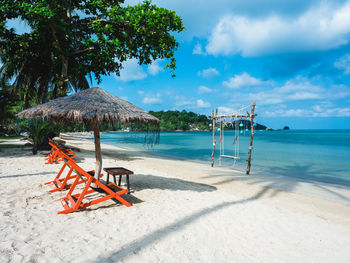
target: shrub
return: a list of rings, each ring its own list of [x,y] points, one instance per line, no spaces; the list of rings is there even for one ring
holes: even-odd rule
[[[36,154],[38,150],[42,150],[50,148],[48,143],[49,139],[59,135],[59,131],[58,130],[57,125],[56,125],[49,121],[43,120],[39,120],[35,119],[30,121],[29,120],[28,131],[28,136],[31,140],[33,144],[33,154]]]

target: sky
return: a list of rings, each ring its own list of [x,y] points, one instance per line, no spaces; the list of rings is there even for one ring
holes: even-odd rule
[[[135,60],[126,61],[119,77],[114,74],[103,78],[99,87],[146,110],[186,110],[208,115],[216,108],[222,113],[232,112],[255,101],[258,122],[272,128],[281,128],[288,126],[293,129],[350,129],[350,1],[334,0],[330,1],[310,0],[306,1],[290,0],[175,0],[153,0],[154,4],[175,11],[183,20],[186,31],[175,35],[180,45],[175,55],[177,62],[176,77],[172,78],[170,72],[163,69],[165,61],[159,60],[148,66],[139,66]],[[126,0],[126,4],[136,4],[138,0]],[[92,86],[98,86],[95,81]]]

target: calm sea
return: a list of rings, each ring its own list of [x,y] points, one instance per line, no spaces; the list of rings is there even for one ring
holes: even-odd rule
[[[252,156],[252,172],[267,172],[270,174],[282,175],[333,183],[350,185],[350,130],[292,130],[288,131],[255,131]],[[115,145],[132,147],[156,154],[174,159],[184,159],[208,163],[208,168],[210,164],[212,148],[212,132],[161,132],[160,137],[159,144],[152,147],[148,144],[144,144],[145,133],[129,133],[111,132],[109,133],[104,133],[101,137],[102,142]],[[239,149],[235,152],[233,143],[236,137],[233,131],[225,131],[224,137],[225,155],[239,155],[240,159],[234,164],[234,161],[226,158],[221,160],[221,166],[232,167],[244,171],[246,167],[246,160],[248,155],[250,132],[244,132],[239,134],[238,139],[234,144],[239,144]],[[216,134],[217,145],[215,153],[215,160],[217,165],[219,165],[219,133]]]

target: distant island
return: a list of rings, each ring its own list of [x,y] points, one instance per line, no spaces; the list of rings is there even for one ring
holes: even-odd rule
[[[158,118],[161,122],[160,123],[160,130],[163,131],[202,131],[210,129],[211,120],[204,114],[200,115],[193,112],[187,112],[186,110],[180,111],[172,111],[150,111],[149,113],[154,116]]]

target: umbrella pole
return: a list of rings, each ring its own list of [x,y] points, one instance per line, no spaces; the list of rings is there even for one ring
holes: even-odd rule
[[[102,168],[102,159],[100,141],[100,135],[99,124],[97,120],[95,118],[93,121],[94,134],[95,146],[96,165],[95,168],[95,176],[94,176],[98,181],[100,176]]]

